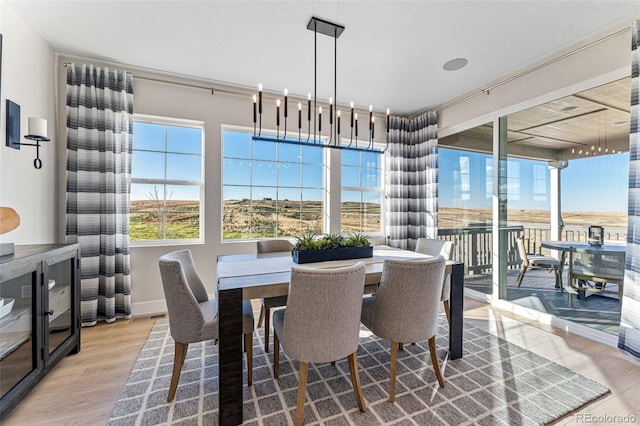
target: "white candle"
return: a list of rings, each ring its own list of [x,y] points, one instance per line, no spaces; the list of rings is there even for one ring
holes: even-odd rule
[[[28,117],[28,135],[44,137],[47,137],[47,120],[45,119],[34,117]]]

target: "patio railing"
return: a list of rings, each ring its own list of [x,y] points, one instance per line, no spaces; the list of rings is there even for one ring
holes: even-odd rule
[[[484,225],[473,225],[463,228],[440,228],[437,236],[441,239],[452,241],[454,245],[454,259],[463,262],[465,266],[465,274],[481,274],[490,273],[492,269],[493,243],[492,236],[492,227]],[[510,269],[518,268],[520,263],[516,242],[516,238],[523,236],[527,252],[539,254],[549,254],[549,250],[541,247],[540,242],[551,239],[550,225],[526,224],[506,227],[508,244],[507,255],[507,264]],[[564,226],[561,240],[586,242],[588,235],[588,227],[572,226]],[[626,241],[626,229],[620,228],[613,228],[607,229],[605,226],[605,240]]]

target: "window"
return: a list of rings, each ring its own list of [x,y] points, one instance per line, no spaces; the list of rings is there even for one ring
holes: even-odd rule
[[[323,148],[310,146],[262,141],[252,141],[250,132],[226,129],[223,133],[223,175],[222,240],[279,237],[293,237],[308,232],[321,233],[323,229],[324,207],[324,173],[325,173]]]
[[[353,232],[376,233],[382,232],[382,175],[382,153],[342,150],[341,155],[341,198],[341,210],[342,232]]]
[[[203,199],[203,157],[204,123],[200,122],[138,115],[134,115],[131,194],[130,238],[134,241],[194,241],[203,239],[202,213]]]

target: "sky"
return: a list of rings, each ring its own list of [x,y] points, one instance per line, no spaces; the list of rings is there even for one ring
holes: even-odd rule
[[[629,156],[628,152],[620,154],[591,157],[569,161],[569,166],[561,171],[562,211],[627,212]],[[492,181],[484,178],[493,174],[491,155],[439,148],[439,205],[446,207],[479,208],[491,208]],[[549,194],[549,172],[546,162],[509,158],[508,163],[508,208],[522,210],[548,210],[550,205]]]
[[[277,199],[322,201],[323,197],[324,167],[324,148],[273,143],[260,141],[252,142],[248,133],[228,131],[224,131],[223,166],[223,198],[240,200],[253,198],[260,200],[266,198]],[[200,155],[201,143],[201,133],[199,129],[169,125],[165,136],[162,126],[137,122],[134,125],[134,158],[132,169],[132,178],[162,179],[165,172],[165,158],[163,153],[147,151],[163,149],[166,142],[168,153],[166,159],[166,179],[199,180],[202,172]],[[349,186],[379,187],[381,176],[379,155],[342,150],[342,185]],[[198,200],[200,186],[174,186],[166,187],[171,200]],[[132,185],[131,200],[145,200],[156,197],[154,190],[158,190],[161,198],[163,189],[157,185],[136,183]],[[380,203],[380,195],[363,193],[359,191],[344,191],[342,201],[359,201]],[[254,185],[252,194],[248,185]],[[252,160],[246,159],[250,151]],[[269,161],[276,157],[280,162]],[[182,139],[182,146],[177,142]]]
[[[324,195],[322,189],[324,185],[324,148],[286,144],[278,144],[262,141],[251,141],[250,134],[243,132],[224,131],[223,165],[224,199],[265,198],[279,199],[321,201]],[[342,151],[342,186],[379,187],[381,176],[379,155],[349,151]],[[343,201],[361,201],[361,191],[348,191],[343,193]],[[369,195],[365,201],[380,202],[379,195]],[[252,195],[247,185],[254,185],[254,190]],[[279,163],[272,161],[276,157]],[[249,152],[252,158],[248,160]]]
[[[257,199],[322,200],[324,148],[264,142],[252,142],[248,133],[224,130],[223,167],[223,199]],[[629,153],[575,159],[571,160],[568,167],[561,172],[562,210],[567,211],[627,211]],[[187,180],[198,180],[202,174],[202,134],[200,129],[167,125],[166,135],[162,126],[137,122],[134,125],[134,160],[132,166],[132,177],[163,178],[165,171],[165,154],[145,150],[163,149],[165,142],[167,148],[166,175],[168,179]],[[444,207],[491,208],[492,188],[492,160],[491,155],[439,148],[439,205]],[[523,210],[549,210],[549,171],[546,162],[510,158],[508,165],[508,208]],[[342,186],[378,187],[382,178],[379,155],[349,151],[342,151]],[[174,185],[166,187],[171,200],[199,200],[200,189],[199,185],[183,186]],[[153,195],[154,184],[132,184],[132,200],[147,200]],[[343,201],[359,201],[363,193],[359,191],[343,191]],[[380,193],[365,193],[368,202],[380,202]],[[252,162],[246,158],[249,151],[252,156]],[[250,185],[255,187],[252,195],[249,189]],[[269,161],[276,158],[281,162]]]

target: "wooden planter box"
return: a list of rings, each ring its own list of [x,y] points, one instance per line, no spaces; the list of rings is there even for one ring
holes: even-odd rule
[[[365,258],[373,257],[373,246],[369,246],[367,247],[344,247],[336,249],[316,250],[300,250],[294,249],[292,253],[293,261],[298,264],[326,261]]]

